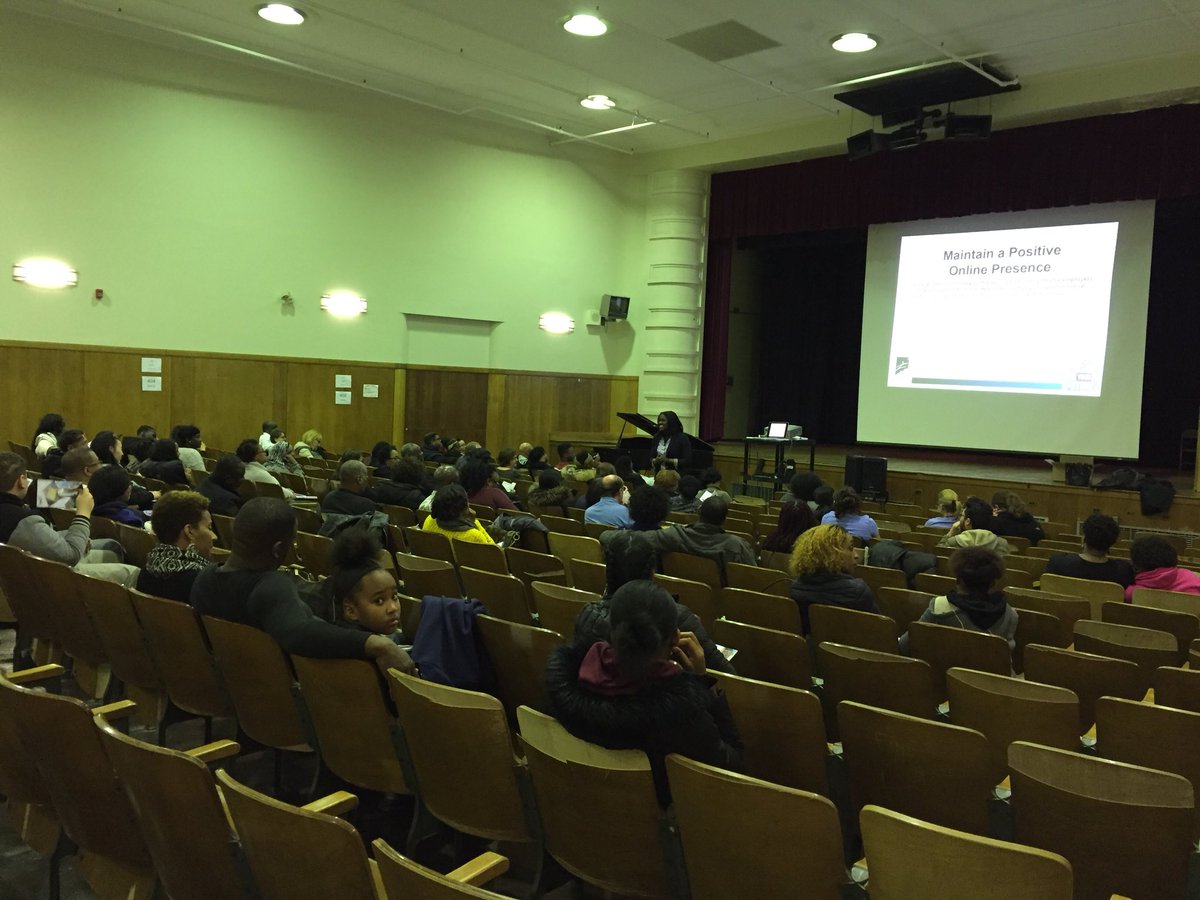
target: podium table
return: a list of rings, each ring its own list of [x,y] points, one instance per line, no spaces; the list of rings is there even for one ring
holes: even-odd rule
[[[816,440],[809,437],[777,438],[761,436],[746,436],[743,440],[744,449],[743,468],[743,480],[748,485],[752,479],[762,482],[768,480],[772,482],[776,492],[782,488],[784,460],[788,451],[798,447],[808,447],[808,471],[815,471],[815,460]],[[750,453],[752,447],[772,446],[774,450],[775,464],[773,474],[769,475],[764,474],[758,475],[750,471]]]

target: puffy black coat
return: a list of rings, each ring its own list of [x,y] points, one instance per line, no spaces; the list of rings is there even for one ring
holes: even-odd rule
[[[824,603],[861,611],[879,613],[878,605],[868,585],[861,579],[847,573],[840,572],[798,577],[792,581],[790,596],[798,603],[805,635],[810,631],[808,612],[810,605]]]
[[[1016,536],[1028,539],[1031,546],[1036,546],[1044,536],[1044,531],[1032,516],[1027,513],[1018,517],[1005,509],[992,517],[991,523],[986,527],[994,533],[1000,536]]]
[[[659,802],[665,808],[671,801],[665,770],[665,756],[676,752],[696,761],[740,772],[742,764],[742,742],[723,694],[716,688],[713,677],[684,673],[650,682],[636,695],[609,697],[591,691],[578,683],[579,668],[591,645],[579,642],[557,649],[548,661],[545,678],[548,709],[570,733],[582,739],[612,749],[638,749],[648,753]]]
[[[610,611],[608,600],[604,599],[598,602],[588,603],[579,614],[575,623],[574,640],[588,646],[597,641],[610,641],[611,627],[609,617]],[[706,631],[698,617],[686,606],[676,602],[677,612],[677,629],[682,632],[694,632],[703,649],[707,668],[730,674],[736,674],[735,668],[721,653]]]
[[[377,503],[382,504],[405,507],[416,511],[428,493],[411,484],[396,482],[384,479],[377,479],[370,489],[366,492],[368,497]]]

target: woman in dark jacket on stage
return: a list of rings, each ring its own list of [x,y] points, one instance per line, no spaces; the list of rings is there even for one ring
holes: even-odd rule
[[[610,600],[612,641],[580,642],[559,648],[549,659],[545,678],[549,710],[569,732],[582,739],[611,749],[642,749],[649,757],[660,805],[669,806],[670,795],[664,768],[665,755],[675,752],[704,763],[738,771],[742,763],[742,743],[724,697],[706,671],[703,652],[694,635],[677,631],[675,602],[664,589],[650,580],[635,580],[620,588]]]
[[[692,454],[690,440],[684,433],[681,421],[675,411],[663,411],[657,418],[658,430],[652,441],[655,452],[654,464],[655,470],[664,466],[676,469],[684,469],[690,465]]]

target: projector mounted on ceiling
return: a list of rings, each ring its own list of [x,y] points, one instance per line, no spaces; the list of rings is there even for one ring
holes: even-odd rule
[[[950,113],[943,114],[938,110],[922,110],[911,117],[908,124],[889,132],[866,131],[847,138],[847,149],[850,160],[854,160],[881,152],[909,149],[919,146],[928,139],[928,129],[942,129],[943,139],[949,141],[969,141],[986,140],[990,135],[992,118],[988,115],[965,115]]]

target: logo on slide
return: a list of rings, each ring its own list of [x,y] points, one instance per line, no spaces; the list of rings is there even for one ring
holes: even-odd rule
[[[905,371],[909,368],[909,357],[896,357],[894,373],[898,374]]]

